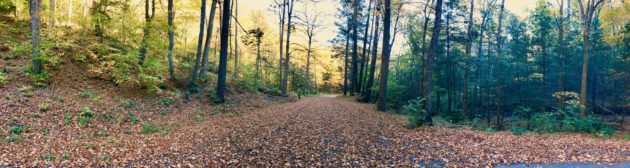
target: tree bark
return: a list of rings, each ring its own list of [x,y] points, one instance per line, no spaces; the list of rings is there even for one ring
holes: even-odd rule
[[[425,93],[426,101],[426,107],[427,116],[426,121],[432,126],[432,117],[433,113],[432,106],[432,88],[433,84],[431,79],[433,71],[433,58],[437,53],[438,49],[437,49],[439,34],[441,26],[441,22],[442,4],[443,0],[437,0],[435,8],[436,11],[434,25],[430,43],[429,52],[427,56],[427,64],[428,68],[427,75],[427,81],[426,88],[427,92]]]
[[[472,57],[472,52],[471,52],[473,40],[472,33],[472,29],[474,21],[473,14],[474,16],[474,0],[470,0],[470,11],[468,19],[467,34],[467,39],[465,51],[465,56],[468,58],[464,58],[464,72],[463,91],[461,101],[462,99],[462,117],[465,121],[469,119],[468,108],[468,98],[469,70],[470,70],[469,66],[470,66],[469,62]]]
[[[216,10],[217,2],[219,0],[212,0],[211,4],[210,15],[208,19],[208,24],[209,24],[206,30],[206,39],[203,52],[202,66],[200,74],[202,80],[205,80],[206,78],[207,71],[208,67],[208,57],[210,48],[210,44],[212,40],[213,27]]]
[[[291,0],[289,6],[288,12],[287,31],[287,36],[285,50],[286,48],[284,67],[284,78],[282,84],[282,88],[281,88],[283,95],[287,95],[289,67],[290,65],[290,39],[293,13],[293,9],[295,0]]]
[[[391,15],[391,0],[384,0],[384,6],[385,10],[384,15],[383,45],[382,54],[381,61],[380,78],[378,99],[377,108],[380,111],[387,111],[387,87],[389,67],[390,45],[387,45],[390,39]]]
[[[223,8],[221,24],[222,30],[221,28],[220,39],[221,43],[220,52],[219,68],[218,75],[218,82],[216,90],[217,98],[218,98],[217,103],[223,103],[225,100],[224,95],[225,97],[225,89],[227,69],[227,53],[228,45],[227,47],[228,39],[228,30],[230,23],[230,4],[229,0],[225,0],[227,1],[223,1]]]
[[[238,21],[237,22],[238,12],[238,0],[234,0],[234,23],[234,59],[234,79],[238,79],[239,77],[238,73],[239,68],[238,63],[239,63],[238,44],[238,29],[237,25]]]
[[[196,92],[197,90],[196,85],[196,81],[198,73],[201,58],[202,50],[203,39],[205,23],[206,7],[206,0],[201,1],[202,5],[201,7],[200,24],[198,40],[197,49],[195,59],[194,67],[190,77],[189,88],[190,92]]]
[[[366,103],[370,102],[372,92],[372,88],[374,81],[375,72],[377,55],[378,48],[379,28],[379,21],[380,17],[379,17],[375,14],[374,16],[376,20],[375,21],[373,41],[372,48],[372,57],[370,61],[369,77],[368,78],[364,96],[363,102]]]
[[[362,40],[363,41],[363,45],[362,52],[360,69],[359,78],[358,84],[359,84],[358,89],[360,94],[362,91],[363,81],[365,65],[366,65],[367,61],[366,62],[367,56],[366,51],[367,47],[368,39],[370,17],[371,17],[372,0],[369,0],[368,5],[367,16],[364,33],[364,36]]]
[[[352,30],[353,32],[352,37],[353,45],[352,52],[351,77],[351,89],[350,95],[353,96],[355,92],[357,92],[359,87],[358,78],[358,25],[358,14],[360,13],[358,4],[358,0],[353,0],[352,5],[353,9],[352,22]]]
[[[173,27],[174,15],[173,7],[174,3],[173,0],[168,0],[168,36],[169,40],[168,53],[168,60],[169,70],[170,80],[172,81],[176,81],[176,78],[174,72],[173,54],[174,42],[174,25]]]
[[[39,54],[40,53],[39,44],[40,13],[42,0],[30,0],[29,8],[30,10],[29,12],[31,16],[31,27],[32,49],[32,72],[36,74],[37,74],[41,73],[42,69],[42,65]]]
[[[350,22],[348,19],[346,29],[346,39],[345,50],[344,73],[344,86],[343,88],[344,96],[348,95],[348,65],[349,61],[348,59],[350,36]]]
[[[497,124],[500,130],[503,126],[502,127],[503,116],[502,118],[503,112],[503,81],[501,77],[502,77],[503,73],[501,73],[503,69],[501,65],[502,65],[501,58],[502,40],[501,33],[503,16],[504,12],[504,8],[505,0],[502,0],[502,3],[501,3],[499,16],[497,34],[496,38],[497,40],[497,74],[496,91],[496,95],[495,100],[497,103],[497,107],[496,116]]]

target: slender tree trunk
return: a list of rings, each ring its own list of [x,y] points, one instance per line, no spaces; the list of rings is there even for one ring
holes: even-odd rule
[[[434,25],[430,43],[429,52],[427,56],[427,67],[428,65],[427,77],[428,81],[425,87],[427,91],[425,94],[426,100],[426,107],[427,116],[426,121],[432,126],[432,117],[433,113],[432,106],[432,88],[433,84],[431,79],[433,71],[433,58],[437,54],[438,48],[438,42],[439,34],[441,26],[441,22],[442,4],[443,0],[437,0],[435,8],[436,11]]]
[[[366,62],[367,56],[366,52],[368,41],[369,25],[371,13],[372,4],[372,0],[369,0],[365,27],[363,39],[362,38],[363,44],[361,60],[360,71],[359,76],[358,87],[359,93],[362,93],[362,90],[361,90],[364,83],[363,82],[365,65],[366,65],[367,61]]]
[[[149,0],[145,0],[145,26],[143,30],[143,38],[141,43],[141,47],[139,52],[140,56],[139,64],[142,66],[144,65],[144,62],[148,48],[148,40],[150,31],[150,27],[152,19],[154,15],[155,7],[155,0],[152,0],[151,7],[152,5],[152,11],[154,12],[149,13],[149,9],[150,3],[149,5]]]
[[[465,51],[465,56],[468,58],[464,58],[464,72],[463,91],[461,101],[462,99],[462,116],[463,120],[467,120],[469,119],[468,108],[468,102],[469,76],[470,66],[469,62],[472,57],[472,52],[471,52],[473,40],[472,33],[472,29],[474,21],[473,14],[474,16],[474,0],[470,0],[470,7],[469,5],[470,10],[468,19],[467,34],[467,39]]]
[[[370,64],[369,75],[365,91],[363,102],[367,103],[370,102],[372,92],[372,88],[374,81],[375,72],[377,55],[378,48],[379,28],[379,21],[380,17],[378,17],[379,16],[375,14],[375,21],[374,32],[372,48],[372,56]]]
[[[504,12],[504,8],[505,0],[502,0],[502,2],[500,8],[499,18],[498,23],[499,21],[497,32],[497,38],[496,36],[497,42],[497,71],[496,94],[495,100],[497,103],[497,109],[496,114],[497,124],[500,130],[502,128],[503,116],[503,83],[502,74],[503,76],[502,69],[503,71],[502,64],[501,55],[502,55],[501,51],[502,39],[501,35],[502,23]]]
[[[217,3],[218,0],[212,0],[211,4],[210,15],[208,19],[208,26],[206,30],[206,39],[203,52],[202,66],[200,74],[202,80],[205,80],[207,72],[208,66],[208,57],[210,49],[210,44],[212,40],[213,27],[214,23],[215,16]]]
[[[590,21],[584,23],[582,32],[583,34],[583,55],[582,74],[580,96],[580,104],[585,108],[580,111],[580,116],[584,117],[585,116],[586,116],[587,98],[587,91],[588,63],[589,59],[588,50],[590,46]]]
[[[206,0],[201,1],[202,5],[201,7],[200,24],[198,40],[197,49],[196,53],[194,66],[193,71],[191,74],[189,85],[189,88],[191,92],[196,92],[197,90],[196,86],[196,82],[198,74],[201,57],[202,52],[202,48],[205,23],[206,7]]]
[[[222,28],[220,33],[221,41],[219,66],[218,77],[218,82],[216,92],[218,98],[217,102],[222,104],[225,100],[225,89],[227,69],[227,55],[228,45],[227,47],[229,31],[228,29],[230,24],[230,2],[231,1],[227,0],[223,2],[223,9],[221,23]]]
[[[49,26],[48,24],[49,28],[49,32],[50,31],[52,32],[55,25],[55,0],[51,0],[49,1],[50,5],[49,3],[50,7],[49,5],[50,16],[48,17],[50,17]]]
[[[360,13],[358,4],[358,0],[354,0],[352,3],[353,14],[352,17],[352,32],[353,30],[352,38],[353,44],[352,53],[351,78],[351,89],[350,96],[354,95],[354,93],[358,91],[359,84],[358,81],[358,25],[358,14]]]
[[[427,73],[426,59],[428,50],[426,44],[426,35],[427,37],[429,18],[430,20],[427,8],[436,0],[427,0],[427,3],[425,4],[424,13],[423,34],[422,32],[422,44],[421,42],[422,48],[422,53],[424,66],[422,68],[422,74],[420,82],[421,89],[420,90],[420,95],[424,96],[426,91],[426,87],[424,87],[426,84],[427,76],[426,71]]]
[[[391,0],[384,0],[384,6],[385,10],[384,15],[384,24],[383,46],[381,61],[380,78],[378,98],[377,109],[381,111],[387,111],[387,87],[389,67],[389,55],[390,45],[387,45],[390,39],[391,15]]]
[[[312,38],[314,37],[310,36],[309,35],[308,39],[307,60],[306,67],[306,73],[304,85],[305,86],[304,90],[304,94],[308,94],[309,90],[309,68],[310,64],[311,52]]]
[[[239,68],[238,63],[239,63],[238,42],[238,29],[237,25],[238,21],[237,22],[238,12],[238,0],[234,0],[234,6],[235,4],[234,11],[234,34],[234,66],[235,64],[234,71],[234,78],[237,79],[239,78],[238,72]]]
[[[280,5],[282,9],[282,13],[279,17],[280,22],[279,25],[279,85],[282,89],[283,85],[283,77],[284,79],[283,70],[283,53],[284,33],[284,27],[286,15],[286,8],[287,0],[283,0],[282,3],[283,1],[282,5]]]
[[[559,61],[558,70],[558,88],[557,92],[563,92],[564,90],[564,37],[564,19],[565,21],[564,14],[564,6],[564,0],[560,0],[559,3],[559,14],[560,20],[558,24],[558,40],[559,44],[558,49],[558,63]],[[564,110],[564,106],[561,99],[557,98],[559,99],[556,100],[558,105],[561,110]]]
[[[257,47],[256,64],[256,71],[255,78],[258,83],[259,79],[259,75],[261,60],[260,51],[261,37],[257,35],[256,40],[257,40],[256,43]]]
[[[287,95],[289,67],[290,65],[290,39],[293,13],[293,9],[295,0],[291,0],[288,11],[287,32],[286,46],[285,47],[286,51],[285,55],[286,55],[284,64],[284,78],[282,84],[282,91],[283,95]]]
[[[168,60],[169,70],[170,80],[172,81],[176,81],[176,78],[174,72],[173,54],[174,42],[174,25],[173,27],[174,15],[173,7],[174,3],[173,0],[168,0],[168,36],[169,40],[168,53]]]
[[[345,50],[344,73],[344,84],[343,88],[344,96],[348,95],[348,66],[349,60],[348,60],[350,36],[350,22],[348,19],[346,29],[346,39]]]
[[[40,59],[39,56],[40,51],[39,46],[39,32],[41,4],[43,2],[40,0],[30,0],[29,8],[30,10],[29,12],[31,16],[31,27],[32,49],[32,72],[36,74],[37,74],[41,73],[42,69],[42,64]]]

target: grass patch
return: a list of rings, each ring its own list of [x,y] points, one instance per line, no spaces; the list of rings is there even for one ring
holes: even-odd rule
[[[160,130],[158,126],[151,124],[144,124],[142,128],[138,133],[141,134],[150,134],[158,132]]]

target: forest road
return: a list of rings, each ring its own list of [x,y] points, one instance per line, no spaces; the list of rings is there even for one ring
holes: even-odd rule
[[[296,102],[268,107],[234,117],[226,118],[221,127],[227,127],[228,131],[204,137],[203,143],[198,144],[187,152],[174,151],[162,154],[159,158],[148,158],[129,163],[127,167],[135,167],[139,165],[146,165],[163,167],[182,166],[227,167],[347,167],[393,167],[397,165],[415,167],[438,167],[451,166],[482,167],[504,163],[529,161],[534,162],[548,161],[553,162],[561,158],[553,158],[559,154],[583,150],[573,145],[577,149],[556,150],[557,146],[565,146],[575,142],[570,138],[557,140],[541,137],[556,145],[534,144],[528,142],[542,139],[537,135],[526,136],[522,138],[506,133],[487,133],[461,128],[428,128],[410,129],[406,128],[406,117],[376,111],[374,105],[358,103],[347,98],[338,98],[327,96],[306,97]],[[623,144],[596,143],[588,147],[588,155],[596,158],[578,160],[582,161],[630,161],[630,147]],[[510,145],[522,145],[517,147]]]

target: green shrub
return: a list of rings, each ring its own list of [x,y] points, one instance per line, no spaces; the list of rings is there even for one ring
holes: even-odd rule
[[[41,112],[45,112],[49,110],[52,105],[52,104],[47,102],[45,103],[39,104],[39,109]]]
[[[170,107],[170,106],[173,102],[174,100],[168,97],[164,98],[162,98],[161,101],[162,105],[167,106],[165,107]]]
[[[138,119],[133,113],[129,112],[128,111],[128,116],[130,120],[130,122],[134,125],[138,123]]]
[[[2,0],[1,2],[0,0],[0,15],[3,15],[15,12],[16,8],[16,6],[13,2],[13,1],[6,0]]]
[[[31,70],[32,70],[30,66],[26,66],[28,67],[24,67],[25,73],[27,77],[30,77],[34,85],[42,87],[47,85],[49,82],[49,78],[52,77],[52,74],[48,72],[43,70],[38,74],[32,72]]]
[[[596,136],[601,137],[609,137],[615,134],[616,130],[611,126],[607,125],[600,120],[597,119],[591,116],[581,117],[569,117],[564,119],[563,122],[565,124],[564,129],[566,131],[575,132],[590,133]]]
[[[519,135],[527,132],[529,131],[525,128],[510,128],[510,132],[515,135]]]
[[[28,41],[23,41],[25,42],[18,43],[11,47],[12,54],[17,58],[19,58],[30,55],[32,51],[32,47],[30,42]]]
[[[408,105],[403,106],[403,113],[407,114],[408,116],[408,126],[411,128],[415,128],[420,126],[424,124],[424,119],[427,115],[425,110],[424,109],[423,105],[424,99],[422,98],[417,98],[412,100],[407,104]]]
[[[70,115],[66,114],[64,114],[63,117],[63,125],[68,125],[72,124],[72,117]]]
[[[538,113],[533,116],[530,120],[530,126],[532,130],[539,133],[544,133],[542,132],[549,133],[554,133],[558,131],[559,131],[559,123],[556,113],[549,112],[546,112],[542,113]]]
[[[0,86],[5,84],[9,82],[9,78],[8,77],[4,72],[0,70]]]
[[[94,91],[90,90],[84,90],[80,93],[80,97],[84,98],[88,98],[95,99],[97,98],[97,94]]]
[[[78,123],[83,126],[86,126],[89,121],[94,117],[94,115],[88,107],[84,107],[79,111],[81,118],[80,116],[77,120],[77,124]]]
[[[9,130],[9,133],[14,134],[19,134],[25,132],[28,128],[28,127],[23,125],[17,124],[12,124],[12,125]]]
[[[7,135],[5,138],[5,141],[12,143],[14,142],[18,142],[20,140],[20,136],[16,134],[9,134],[11,135]]]
[[[121,104],[121,108],[122,107],[126,109],[130,109],[135,107],[136,106],[135,102],[131,100],[128,100],[124,102]]]
[[[111,159],[110,155],[108,154],[104,154],[101,159],[103,162],[109,162]]]
[[[142,128],[138,133],[141,134],[150,134],[155,133],[159,131],[159,128],[156,126],[152,124],[144,124]]]

